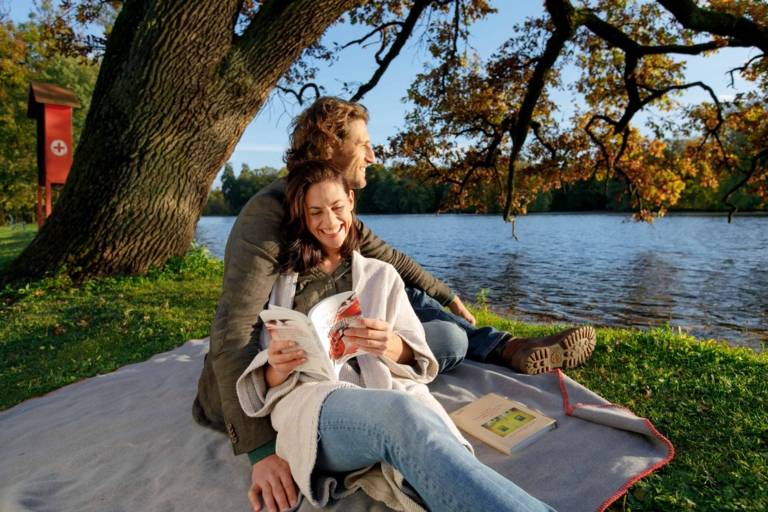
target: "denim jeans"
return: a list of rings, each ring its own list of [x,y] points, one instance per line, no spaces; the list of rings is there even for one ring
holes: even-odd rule
[[[487,362],[489,356],[507,334],[490,327],[475,327],[464,319],[444,310],[440,303],[419,289],[411,288],[405,288],[409,300],[425,330],[426,340],[436,357],[440,366],[440,373],[447,371],[459,364],[465,357],[480,362]]]
[[[398,469],[432,511],[453,511],[484,510],[526,512],[554,510],[475,458],[451,433],[437,414],[413,397],[398,391],[366,389],[338,389],[329,395],[323,405],[319,425],[319,447],[315,471],[321,474],[350,472],[383,461]]]

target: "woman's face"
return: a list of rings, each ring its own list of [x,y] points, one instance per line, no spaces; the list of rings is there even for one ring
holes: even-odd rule
[[[320,244],[326,255],[338,253],[346,238],[352,223],[353,199],[353,192],[346,193],[341,183],[332,181],[325,181],[311,185],[307,191],[305,199],[305,222],[310,232]]]

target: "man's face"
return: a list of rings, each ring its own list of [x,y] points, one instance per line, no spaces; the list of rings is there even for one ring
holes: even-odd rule
[[[375,157],[371,144],[366,122],[360,118],[349,122],[348,134],[340,146],[334,151],[331,162],[341,170],[352,188],[360,189],[366,186],[365,172],[367,167],[375,162]]]

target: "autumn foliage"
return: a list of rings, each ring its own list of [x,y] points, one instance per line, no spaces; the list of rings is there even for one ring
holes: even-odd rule
[[[433,42],[431,50],[439,62],[418,76],[407,93],[415,106],[408,116],[404,130],[390,141],[386,153],[423,180],[438,180],[451,185],[455,206],[487,208],[487,187],[491,184],[507,218],[524,213],[539,194],[579,180],[621,180],[639,218],[650,219],[676,204],[689,183],[715,190],[723,183],[737,181],[721,198],[727,206],[735,190],[760,197],[765,205],[768,188],[768,117],[765,112],[768,99],[768,9],[765,3],[713,1],[704,6],[686,1],[649,2],[605,0],[594,2],[548,1],[541,16],[514,26],[506,43],[488,59],[453,50],[462,33]],[[686,82],[684,55],[708,55],[728,46],[756,48],[753,59],[730,72],[753,84],[752,90],[727,101],[718,97],[706,82]],[[570,119],[562,119],[550,95],[553,90],[566,90],[582,101]],[[701,89],[709,100],[693,107],[678,100],[687,89]],[[643,124],[636,122],[636,113],[651,109],[658,115]],[[568,67],[578,69],[578,79],[565,83],[562,72]]]

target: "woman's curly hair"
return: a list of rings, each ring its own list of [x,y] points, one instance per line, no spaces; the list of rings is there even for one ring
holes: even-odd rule
[[[333,150],[339,146],[348,134],[349,123],[354,120],[361,119],[368,122],[368,110],[362,105],[334,97],[325,96],[319,98],[292,121],[292,132],[290,136],[290,146],[285,156],[286,164],[289,172],[303,161],[312,160],[327,161],[331,159]]]

